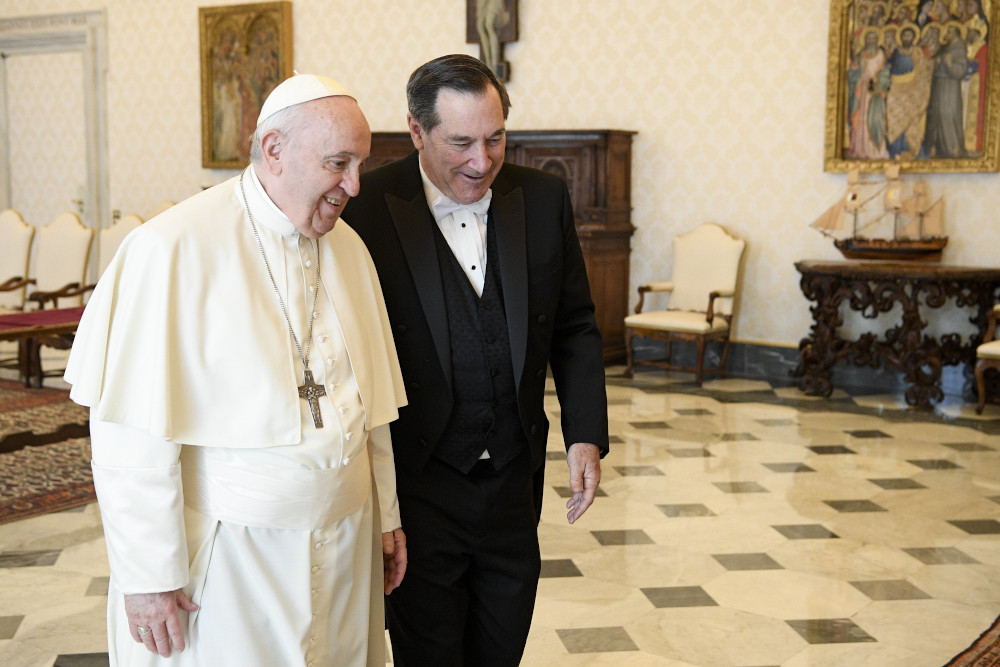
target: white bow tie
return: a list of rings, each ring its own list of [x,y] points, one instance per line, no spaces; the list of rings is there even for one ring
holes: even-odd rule
[[[490,205],[492,194],[491,188],[483,198],[476,202],[469,204],[460,204],[443,195],[440,196],[432,203],[431,208],[436,221],[439,221],[448,216],[460,210],[465,209],[477,214],[486,214]]]

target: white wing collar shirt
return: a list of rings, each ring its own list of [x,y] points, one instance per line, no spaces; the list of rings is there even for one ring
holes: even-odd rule
[[[425,195],[438,226],[458,262],[469,279],[477,294],[481,296],[484,287],[487,257],[486,246],[488,211],[492,195],[491,188],[481,200],[468,205],[459,204],[446,196],[429,180],[421,164],[420,172],[423,183]]]

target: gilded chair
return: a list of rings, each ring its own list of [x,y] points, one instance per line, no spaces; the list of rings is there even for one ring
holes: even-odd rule
[[[98,237],[98,270],[97,275],[98,279],[102,276],[124,238],[130,232],[141,225],[143,221],[137,214],[127,214],[115,219],[110,227],[101,230]]]
[[[627,360],[626,376],[631,376],[635,364],[645,364],[667,369],[693,371],[697,385],[701,387],[705,371],[716,372],[725,377],[734,304],[739,288],[740,264],[745,248],[745,241],[733,237],[722,227],[713,223],[706,223],[674,239],[672,280],[643,285],[638,288],[639,300],[634,313],[624,319]],[[634,358],[633,342],[636,335],[665,342],[665,359],[640,360]],[[693,367],[671,363],[671,343],[678,341],[694,342],[696,346],[696,363]],[[668,306],[666,310],[642,312],[647,293],[669,292]],[[713,341],[723,344],[719,366],[704,369],[706,344]]]
[[[976,409],[976,414],[981,414],[984,408],[987,397],[985,378],[985,371],[992,369],[1000,369],[1000,340],[996,339],[997,320],[1000,319],[1000,305],[995,305],[989,316],[987,330],[984,336],[984,342],[977,347],[976,354],[977,358],[974,370],[978,395],[978,403]]]
[[[35,231],[34,227],[26,223],[18,212],[11,208],[0,212],[0,313],[23,310],[27,285],[29,284],[28,275],[30,252]]]

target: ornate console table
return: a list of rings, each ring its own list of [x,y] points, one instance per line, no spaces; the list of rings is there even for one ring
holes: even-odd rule
[[[858,366],[890,366],[902,370],[908,386],[905,395],[908,405],[925,407],[942,399],[941,370],[943,366],[974,362],[976,350],[985,333],[989,312],[1000,297],[1000,269],[886,261],[833,261],[805,260],[794,264],[802,275],[800,286],[806,298],[817,303],[810,308],[814,321],[808,336],[799,342],[799,363],[792,375],[800,378],[799,388],[807,394],[829,396],[832,392],[832,368],[837,361],[846,360]],[[939,340],[923,333],[927,322],[921,318],[920,307],[939,308],[953,298],[956,306],[975,309],[969,320],[979,331],[964,344],[959,333],[943,334]],[[874,333],[864,333],[856,340],[845,340],[838,335],[838,329],[843,323],[839,307],[845,300],[851,309],[870,319],[890,311],[898,303],[902,309],[902,322],[886,331],[882,341]]]

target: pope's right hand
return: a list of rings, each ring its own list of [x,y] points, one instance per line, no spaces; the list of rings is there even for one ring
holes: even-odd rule
[[[134,640],[143,644],[149,651],[165,657],[171,656],[171,646],[178,651],[183,651],[185,647],[184,631],[178,609],[190,612],[200,608],[191,601],[181,588],[170,592],[142,594],[128,594],[124,596],[125,609],[131,634]]]

